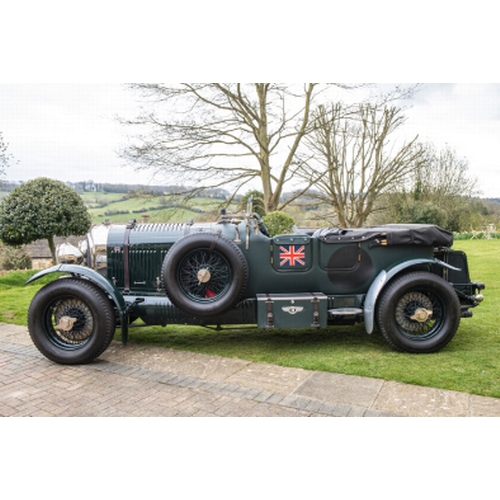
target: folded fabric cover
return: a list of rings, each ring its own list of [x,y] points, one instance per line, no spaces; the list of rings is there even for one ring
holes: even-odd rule
[[[336,243],[359,242],[373,240],[374,243],[389,246],[412,246],[451,247],[453,244],[453,233],[445,230],[435,225],[411,224],[390,224],[388,225],[355,229],[322,229],[317,231],[313,236],[321,240],[326,243]]]

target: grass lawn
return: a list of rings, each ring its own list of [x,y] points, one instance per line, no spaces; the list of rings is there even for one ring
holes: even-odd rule
[[[457,241],[454,248],[463,250],[468,254],[471,279],[486,282],[485,302],[474,311],[474,318],[462,320],[458,333],[449,345],[439,353],[428,355],[404,354],[393,352],[377,332],[370,336],[365,333],[363,325],[317,330],[262,331],[256,328],[232,328],[218,332],[197,327],[182,326],[131,328],[130,341],[138,344],[159,346],[286,366],[379,378],[412,384],[454,390],[487,396],[500,397],[500,328],[497,310],[499,305],[498,294],[500,290],[500,240],[475,240],[471,241]],[[18,282],[8,285],[9,275],[0,279],[0,321],[26,325],[26,312],[31,298],[41,285],[37,284],[22,288]]]
[[[0,322],[12,324],[23,325],[27,325],[27,313],[31,300],[37,291],[57,276],[52,276],[46,277],[33,284],[26,286],[23,283],[38,271],[28,271],[26,272],[13,272],[0,277]]]

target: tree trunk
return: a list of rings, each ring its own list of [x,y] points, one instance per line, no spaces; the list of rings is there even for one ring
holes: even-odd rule
[[[268,132],[267,109],[267,98],[268,84],[262,83],[255,83],[259,104],[258,128],[256,132],[259,148],[259,157],[261,176],[262,186],[264,197],[264,204],[266,212],[274,211],[276,209],[271,204],[273,193],[271,174],[270,155],[269,150],[270,148]]]
[[[56,256],[55,245],[54,240],[54,236],[47,238],[48,243],[52,258],[52,264],[55,265],[56,265],[57,261]]]

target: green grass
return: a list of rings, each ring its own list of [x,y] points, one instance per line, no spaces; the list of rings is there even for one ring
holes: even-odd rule
[[[46,284],[55,279],[56,275],[45,277],[34,283],[26,286],[24,285],[27,280],[37,272],[35,271],[20,271],[10,273],[0,277],[0,322],[12,324],[23,325],[27,325],[27,313],[30,302],[36,292]]]
[[[412,355],[393,352],[377,332],[370,336],[365,333],[363,325],[317,330],[262,331],[256,328],[229,328],[219,332],[198,327],[182,326],[131,328],[130,342],[145,345],[152,345],[292,367],[371,377],[500,398],[500,326],[498,320],[498,313],[500,285],[500,240],[457,241],[454,248],[463,250],[468,254],[471,279],[486,282],[485,302],[474,311],[474,318],[462,320],[460,328],[452,342],[439,353],[428,355]],[[0,321],[25,325],[28,302],[40,286],[36,285],[20,288],[21,279],[13,280],[8,276],[0,278],[0,298],[2,302]]]

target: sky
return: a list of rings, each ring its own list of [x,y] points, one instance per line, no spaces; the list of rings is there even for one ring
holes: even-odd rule
[[[130,167],[126,167],[118,152],[127,142],[128,129],[119,123],[116,116],[132,116],[139,109],[134,95],[120,83],[60,83],[0,83],[0,131],[9,145],[8,152],[14,156],[4,178],[8,180],[27,180],[42,176],[73,182],[92,179],[96,182],[149,184],[157,181],[147,172],[136,172]],[[413,98],[404,102],[407,119],[404,129],[409,138],[418,134],[421,141],[434,143],[438,148],[451,146],[460,158],[468,159],[470,175],[477,178],[482,197],[500,197],[500,156],[497,150],[497,144],[500,137],[500,83],[425,83]]]

